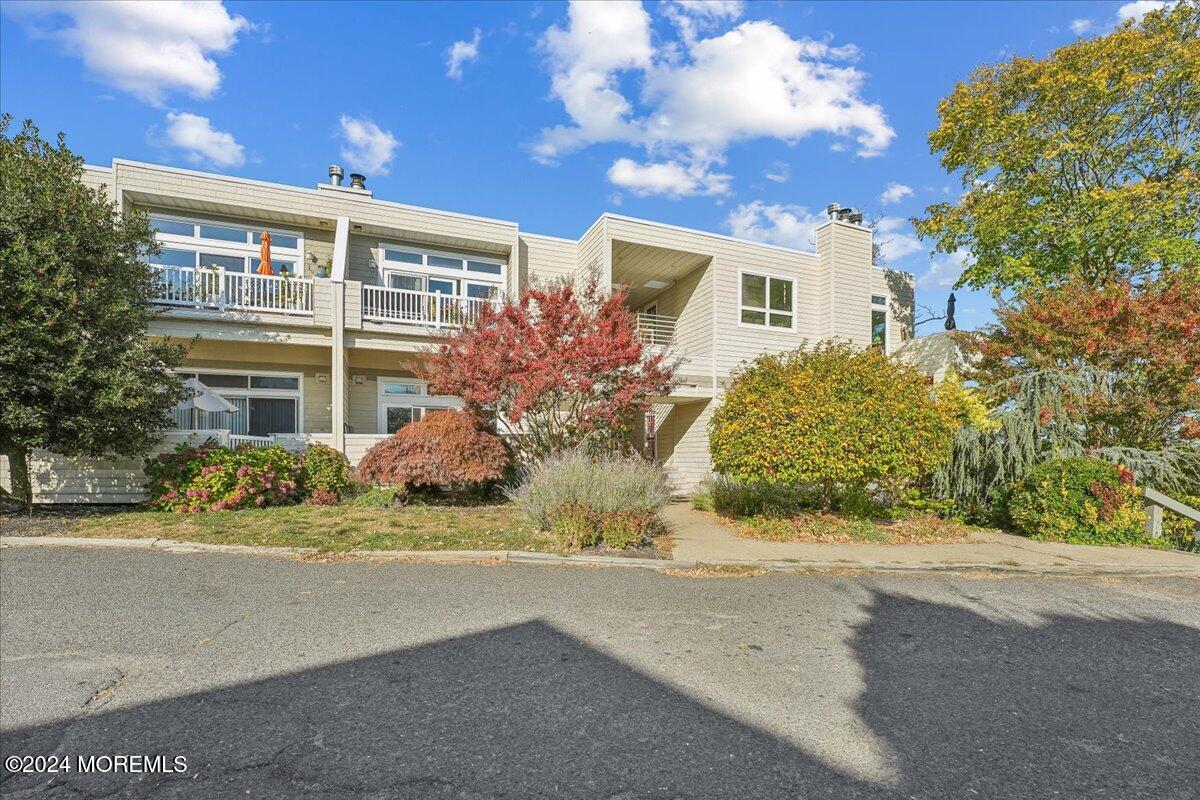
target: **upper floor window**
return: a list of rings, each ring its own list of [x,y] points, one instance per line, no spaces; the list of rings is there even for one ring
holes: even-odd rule
[[[887,295],[872,295],[871,300],[872,304],[871,317],[871,345],[882,349],[887,353],[888,345]]]
[[[169,215],[153,214],[150,220],[162,249],[161,253],[150,256],[150,263],[167,267],[216,268],[230,272],[257,273],[260,265],[262,227],[210,222]],[[303,236],[296,232],[265,228],[271,233],[272,273],[278,275],[284,272],[294,276],[303,274]]]
[[[740,320],[742,324],[780,329],[795,330],[795,279],[744,272],[740,272]]]
[[[459,287],[453,274],[479,281],[500,283],[506,265],[503,260],[430,250],[406,246],[381,245],[380,265],[384,286],[397,284],[392,275],[421,275],[426,274],[443,275],[456,281],[455,286],[466,292],[468,284]],[[434,287],[428,291],[438,291]],[[410,288],[405,286],[396,288]]]

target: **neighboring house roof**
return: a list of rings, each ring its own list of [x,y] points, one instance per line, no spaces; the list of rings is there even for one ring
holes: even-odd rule
[[[935,382],[940,381],[951,367],[960,374],[970,369],[972,360],[963,349],[959,339],[962,334],[956,331],[946,331],[910,340],[903,345],[894,354],[899,361],[912,365],[924,373],[933,377]]]

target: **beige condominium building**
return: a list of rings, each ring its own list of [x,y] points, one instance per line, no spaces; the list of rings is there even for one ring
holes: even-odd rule
[[[873,267],[871,230],[855,215],[831,205],[830,220],[816,229],[812,253],[606,213],[575,240],[523,232],[517,223],[378,200],[358,174],[345,186],[335,167],[328,182],[305,188],[114,159],[111,167],[85,167],[85,181],[106,190],[123,208],[148,211],[162,246],[151,262],[160,279],[159,314],[149,335],[193,341],[183,370],[237,407],[235,413],[180,410],[161,447],[211,438],[229,444],[278,442],[299,449],[315,441],[332,445],[355,462],[372,444],[432,409],[458,406],[457,398],[431,395],[420,376],[422,359],[444,335],[471,321],[482,305],[513,297],[537,282],[596,274],[604,286],[627,286],[628,303],[650,352],[664,350],[679,358],[678,386],[636,421],[635,446],[655,455],[679,492],[689,491],[711,471],[706,427],[733,369],[757,355],[833,338],[895,351],[909,335],[913,299],[912,276]],[[38,452],[32,464],[36,500],[43,502],[132,502],[144,497],[141,461],[76,460]],[[260,269],[260,236],[271,233],[271,276]],[[8,485],[7,465],[0,462],[0,485]]]

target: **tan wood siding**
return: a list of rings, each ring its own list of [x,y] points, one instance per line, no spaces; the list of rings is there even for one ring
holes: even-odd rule
[[[345,215],[359,224],[391,229],[403,237],[407,232],[420,241],[453,245],[472,241],[492,252],[510,251],[515,241],[517,227],[515,223],[405,205],[351,193],[294,187],[118,160],[114,162],[115,180],[120,191],[132,193],[135,199],[169,197],[186,202],[188,208],[210,209],[212,213],[227,213],[230,208],[259,210],[279,221],[294,220],[296,224],[311,224],[312,220],[331,220]]]
[[[889,352],[893,354],[911,338],[915,309],[915,279],[912,274],[893,270],[874,268],[871,273],[871,294],[884,294],[888,296],[888,336]]]
[[[573,275],[579,266],[579,245],[574,242],[546,237],[523,235],[520,240],[518,276],[519,286],[523,289],[538,283],[545,283]]]
[[[657,425],[656,446],[656,456],[667,472],[673,491],[680,493],[692,493],[701,481],[711,473],[711,460],[708,448],[707,428],[716,400],[674,404],[659,404],[654,407]]]

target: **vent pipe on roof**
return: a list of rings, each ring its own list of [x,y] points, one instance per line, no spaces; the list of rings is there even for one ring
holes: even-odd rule
[[[826,207],[826,212],[830,219],[834,219],[840,210],[841,206],[837,203],[831,203]]]
[[[341,186],[344,171],[339,165],[330,165],[328,168],[328,175],[332,186]]]
[[[365,175],[358,173],[351,173],[350,178],[350,187],[356,189],[365,190]]]

